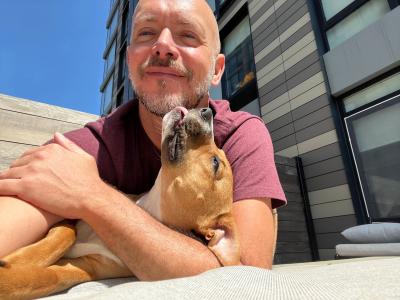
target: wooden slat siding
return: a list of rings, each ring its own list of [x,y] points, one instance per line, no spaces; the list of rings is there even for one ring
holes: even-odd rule
[[[278,236],[276,252],[274,263],[280,263],[302,262],[311,260],[311,253],[303,205],[303,199],[301,194],[297,172],[296,163],[294,159],[285,157],[275,156],[275,161],[280,179],[288,201],[287,206],[278,209]]]
[[[72,130],[79,128],[88,122],[96,120],[98,116],[33,101],[0,94],[0,170],[6,169],[12,161],[22,154],[26,150],[32,147],[40,145],[49,140],[56,131],[63,133]]]
[[[0,125],[1,130],[0,133],[0,140],[26,144],[37,145],[45,143],[55,132],[64,132],[76,129],[83,126],[78,124],[65,122],[57,120],[45,118],[38,116],[4,110],[0,110],[1,114]]]
[[[57,120],[62,121],[67,123],[71,123],[80,125],[85,124],[98,118],[97,116],[90,114],[74,110],[69,109],[46,104],[32,100],[24,99],[6,95],[0,93],[0,110],[5,110],[10,111],[47,118],[53,120]]]
[[[25,151],[34,146],[32,145],[22,144],[11,142],[0,141],[0,170],[4,170],[7,169],[10,164]],[[1,110],[0,112],[0,117],[1,115]]]
[[[299,156],[302,158],[308,191],[310,195],[320,195],[317,201],[315,197],[309,198],[314,201],[311,207],[315,214],[315,229],[318,234],[339,234],[343,229],[342,224],[355,224],[354,212],[350,194],[345,197],[324,197],[328,194],[335,193],[335,188],[347,186],[347,178],[344,171],[344,164],[331,108],[330,98],[327,94],[326,81],[322,66],[321,58],[318,53],[307,0],[288,0],[278,1],[268,0],[266,1],[249,1],[250,20],[262,117],[270,131],[276,155],[291,157]],[[333,259],[333,243],[339,240],[335,239],[328,250],[326,242],[319,246],[321,259]],[[283,186],[293,192],[294,187],[284,176],[282,180]],[[291,217],[296,218],[295,213],[291,212],[284,214],[282,208],[280,216],[286,218],[289,223]],[[323,224],[324,219],[330,220],[329,226]],[[348,218],[346,222],[342,223],[340,218]],[[279,2],[278,8],[274,5]]]

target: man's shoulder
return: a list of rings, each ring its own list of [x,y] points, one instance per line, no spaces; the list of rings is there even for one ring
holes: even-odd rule
[[[215,121],[221,124],[225,123],[231,125],[235,125],[239,126],[242,123],[250,119],[255,119],[262,122],[262,120],[257,116],[252,114],[245,111],[231,111],[229,101],[225,100],[210,100],[210,106],[213,111]]]
[[[246,127],[254,128],[254,130],[265,130],[266,128],[263,122],[259,117],[244,111],[231,111],[230,106],[228,101],[224,100],[210,100],[210,106],[213,111],[214,115],[214,133],[216,142],[219,147],[221,147],[229,137],[234,136],[235,132],[242,126],[246,123]]]
[[[117,127],[122,127],[127,119],[131,121],[136,119],[132,117],[137,111],[137,101],[132,100],[127,102],[120,106],[108,115],[101,118],[93,122],[88,123],[84,126],[93,130],[99,134],[107,133],[109,131],[115,131]]]

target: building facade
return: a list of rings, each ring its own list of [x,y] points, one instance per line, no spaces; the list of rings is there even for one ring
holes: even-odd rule
[[[399,0],[213,0],[208,2],[213,9],[218,22],[223,52],[226,56],[226,69],[220,87],[211,90],[212,97],[229,99],[233,110],[245,110],[261,116],[271,134],[276,155],[288,158],[300,158],[308,203],[306,209],[310,210],[313,246],[317,248],[319,259],[333,259],[335,245],[346,241],[339,233],[346,228],[359,224],[380,221],[400,221],[400,33],[400,13]],[[125,62],[125,53],[130,31],[131,17],[137,1],[116,0],[111,3],[110,15],[107,22],[108,36],[104,57],[105,61],[104,81],[101,87],[103,94],[102,113],[107,114],[114,108],[134,97],[128,78]]]

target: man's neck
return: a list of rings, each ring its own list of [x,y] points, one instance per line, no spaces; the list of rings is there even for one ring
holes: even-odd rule
[[[139,101],[139,117],[143,128],[146,134],[150,139],[153,144],[160,150],[161,148],[161,144],[162,122],[162,118],[151,113],[145,108],[143,104]]]
[[[148,111],[139,100],[139,117],[143,128],[146,134],[157,148],[157,149],[161,150],[161,146],[162,124],[162,117],[157,116]],[[208,107],[208,100],[209,98],[208,95],[202,99],[197,107]]]

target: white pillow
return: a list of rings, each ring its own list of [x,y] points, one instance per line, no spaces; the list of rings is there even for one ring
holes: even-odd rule
[[[352,243],[396,243],[400,242],[400,223],[376,223],[370,224],[361,225],[349,228],[343,231],[341,234]]]

